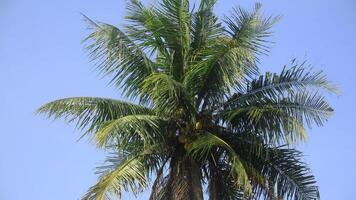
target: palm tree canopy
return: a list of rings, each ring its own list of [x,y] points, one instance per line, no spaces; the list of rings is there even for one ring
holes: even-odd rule
[[[107,164],[98,168],[101,175],[96,185],[92,186],[83,198],[99,200],[120,198],[123,191],[129,191],[138,194],[153,183],[150,200],[169,199],[185,199],[198,200],[203,199],[202,188],[207,188],[206,192],[210,200],[247,199],[319,199],[319,194],[315,179],[306,164],[302,162],[302,153],[290,146],[307,138],[306,129],[313,125],[322,126],[334,111],[323,96],[323,92],[336,93],[336,89],[327,79],[326,75],[321,71],[313,71],[306,63],[294,60],[279,73],[260,73],[258,64],[261,55],[267,55],[269,51],[268,40],[273,25],[280,17],[265,17],[261,11],[261,5],[257,4],[251,12],[238,7],[233,9],[230,16],[219,19],[213,11],[216,0],[202,0],[196,5],[191,5],[189,0],[161,0],[154,5],[146,6],[138,0],[131,0],[128,4],[127,23],[122,29],[112,25],[93,21],[85,17],[93,31],[84,41],[90,57],[96,62],[98,70],[104,75],[111,77],[111,83],[120,88],[123,96],[135,103],[105,98],[89,97],[76,97],[57,100],[44,105],[37,111],[55,119],[61,118],[74,123],[101,148],[114,152],[107,158]]]

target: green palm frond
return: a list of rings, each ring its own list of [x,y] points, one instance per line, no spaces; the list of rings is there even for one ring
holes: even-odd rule
[[[183,77],[184,73],[184,69],[187,67],[188,55],[190,49],[191,37],[190,33],[191,21],[191,16],[189,8],[189,0],[162,0],[156,8],[158,14],[161,22],[164,26],[165,31],[162,31],[160,36],[164,39],[171,54],[173,58],[173,64],[171,67],[171,73],[174,79],[180,81]]]
[[[120,199],[123,191],[127,192],[131,191],[136,195],[144,190],[149,184],[150,179],[149,178],[150,171],[156,170],[163,167],[168,159],[161,155],[168,152],[162,149],[163,144],[158,142],[155,144],[144,146],[136,145],[136,152],[128,152],[118,151],[114,153],[106,159],[105,165],[98,167],[97,173],[101,174],[98,183],[91,187],[82,199],[85,200],[97,200]]]
[[[135,143],[135,141],[144,145],[151,145],[158,142],[163,140],[165,134],[167,134],[167,124],[165,120],[157,116],[151,115],[128,115],[102,124],[94,135],[94,137],[99,147],[116,144],[120,149],[125,150],[130,147],[129,143]]]
[[[85,200],[106,200],[119,197],[120,199],[123,191],[131,191],[135,194],[137,194],[147,187],[148,183],[146,171],[146,167],[142,161],[142,157],[138,156],[137,157],[129,158],[122,160],[119,158],[114,159],[110,159],[110,162],[114,161],[114,163],[110,163],[104,167],[108,168],[104,171],[97,184],[91,187],[87,193],[82,199]]]
[[[205,134],[199,137],[190,144],[189,152],[193,157],[201,159],[206,160],[209,155],[213,152],[211,151],[213,147],[219,147],[225,150],[227,154],[226,157],[229,161],[231,172],[231,174],[235,181],[236,186],[242,186],[247,193],[250,193],[251,188],[246,171],[238,156],[232,147],[222,139],[215,135],[210,133],[203,133]]]
[[[198,104],[204,99],[206,105],[219,103],[228,95],[234,91],[243,89],[242,86],[248,77],[252,77],[256,75],[258,70],[256,65],[257,59],[256,54],[262,52],[261,47],[265,47],[263,44],[265,43],[264,39],[270,35],[269,30],[278,19],[272,17],[264,18],[260,12],[260,5],[257,3],[255,12],[250,13],[240,8],[235,9],[231,19],[225,20],[230,30],[226,30],[230,36],[222,37],[218,39],[206,50],[197,55],[201,57],[203,61],[194,66],[187,72],[185,81],[191,91],[198,95]]]
[[[193,62],[196,58],[198,53],[205,48],[207,48],[215,42],[217,38],[223,35],[223,28],[217,17],[213,11],[213,8],[216,3],[216,0],[203,0],[200,2],[199,9],[192,15],[192,42],[191,46],[192,58]]]
[[[183,84],[175,80],[170,76],[165,74],[159,73],[155,73],[150,76],[144,80],[142,84],[142,88],[141,92],[143,97],[146,97],[146,101],[152,103],[154,107],[158,110],[170,115],[175,113],[181,109],[187,112],[183,114],[190,114],[188,113],[194,114],[194,103],[191,96],[187,92]]]
[[[252,76],[257,74],[257,69],[255,65],[255,56],[245,49],[241,48],[236,42],[229,39],[221,38],[215,42],[215,44],[208,49],[202,52],[202,61],[192,66],[186,73],[184,82],[188,89],[192,93],[197,96],[197,104],[205,103],[205,105],[213,105],[223,101],[225,96],[229,94],[236,89],[239,89],[245,81],[245,76]]]
[[[306,124],[310,126],[314,123],[320,126],[328,119],[333,112],[333,110],[330,105],[326,102],[325,98],[317,93],[310,93],[305,91],[303,92],[294,94],[290,94],[286,97],[279,97],[271,99],[268,98],[264,99],[260,99],[260,101],[252,102],[248,105],[242,105],[238,108],[224,111],[228,114],[228,120],[231,121],[239,117],[240,114],[246,114],[248,118],[256,122],[262,119],[265,114],[269,115],[281,113],[285,113],[292,118],[300,121],[301,123],[306,122]]]
[[[165,29],[165,24],[160,18],[161,16],[159,12],[153,7],[146,8],[140,1],[135,0],[131,0],[128,4],[127,8],[128,14],[126,17],[130,23],[125,26],[129,37],[133,39],[135,43],[136,43],[150,53],[148,55],[153,55],[156,51],[158,55],[159,54],[163,54],[165,58],[170,57],[167,44],[164,41],[164,35],[168,35],[169,31]]]
[[[76,122],[78,128],[84,130],[88,132],[95,132],[102,123],[123,117],[128,115],[141,114],[154,114],[155,112],[151,109],[135,104],[117,100],[107,98],[89,97],[75,97],[69,98],[61,99],[48,103],[40,107],[37,111],[38,114],[45,114],[49,117],[53,117],[54,119],[63,118],[69,122]]]
[[[321,127],[334,111],[325,100],[323,96],[321,96],[317,93],[310,93],[305,91],[300,93],[289,94],[285,97],[266,98],[240,105],[234,109],[224,111],[225,118],[232,127],[236,129],[249,129],[261,133],[265,136],[266,141],[282,143],[287,141],[294,142],[306,139],[306,133],[304,128],[304,124],[307,124],[310,128],[314,123]]]
[[[144,78],[148,76],[155,71],[153,63],[146,55],[142,49],[138,46],[122,31],[118,28],[112,25],[101,23],[97,23],[86,17],[86,19],[93,30],[93,31],[84,41],[90,57],[96,61],[97,67],[102,74],[112,76],[112,82],[117,86],[122,87],[124,94],[129,97],[134,98],[138,97],[140,85]]]
[[[266,53],[268,50],[268,46],[266,46],[267,41],[266,40],[267,37],[271,36],[272,32],[270,30],[273,25],[280,19],[280,16],[274,17],[263,17],[261,10],[261,4],[256,3],[254,12],[249,12],[245,10],[240,7],[234,9],[231,16],[225,18],[225,22],[228,28],[227,31],[231,37],[233,37],[241,47],[248,49],[256,53]]]
[[[276,196],[283,197],[283,196],[288,199],[302,200],[313,199],[319,199],[319,193],[318,188],[319,187],[315,186],[316,181],[313,175],[310,174],[310,170],[304,163],[299,160],[303,156],[299,151],[292,149],[281,149],[275,150],[275,149],[271,152],[275,151],[269,160],[267,165],[264,170],[266,175],[268,174],[270,181],[275,184]]]
[[[266,96],[270,97],[274,97],[282,95],[286,93],[292,93],[305,90],[309,90],[322,89],[335,94],[339,93],[337,88],[328,80],[325,74],[321,71],[317,71],[313,72],[310,67],[305,66],[307,62],[303,62],[299,64],[296,60],[292,60],[290,68],[285,66],[279,75],[268,72],[263,76],[262,75],[257,79],[255,79],[248,83],[247,89],[246,93],[240,94],[236,94],[229,99],[225,105],[224,109],[228,108],[237,104],[242,103],[246,101],[251,101],[252,98],[257,100]]]
[[[289,199],[303,200],[310,199],[319,199],[319,192],[317,186],[315,186],[316,180],[305,163],[301,161],[302,153],[294,149],[287,148],[287,146],[276,147],[269,147],[260,140],[253,134],[244,135],[244,134],[226,134],[221,137],[230,142],[232,147],[240,157],[243,162],[247,162],[266,179],[256,185],[258,186],[254,188],[254,199],[272,199],[275,197]]]
[[[269,28],[279,19],[271,17],[264,18],[261,14],[260,5],[256,3],[256,8],[254,12],[250,13],[240,8],[234,10],[233,16],[224,20],[230,29],[225,31],[230,35],[216,40],[215,45],[211,45],[210,48],[200,54],[204,61],[192,67],[192,70],[187,72],[186,79],[186,85],[192,86],[191,90],[198,95],[198,104],[204,99],[205,105],[213,105],[223,101],[225,95],[229,95],[231,92],[242,89],[242,86],[248,77],[252,77],[257,74],[258,69],[256,65],[257,60],[256,53],[263,52],[263,47],[265,42],[264,38],[270,36]]]

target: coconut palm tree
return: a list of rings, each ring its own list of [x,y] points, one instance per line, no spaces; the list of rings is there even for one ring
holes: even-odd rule
[[[111,77],[111,83],[120,88],[121,95],[132,102],[106,98],[88,97],[64,98],[44,105],[37,111],[55,119],[60,118],[76,123],[77,127],[95,142],[97,147],[111,152],[105,165],[98,168],[101,175],[97,183],[88,190],[83,199],[94,199],[99,200],[120,198],[123,191],[138,194],[152,184],[151,200],[165,199],[178,200],[202,200],[204,196],[212,200],[249,199],[319,199],[319,194],[315,179],[308,167],[302,160],[302,153],[295,149],[295,144],[306,139],[307,134],[305,129],[315,124],[319,126],[323,125],[333,111],[323,95],[323,91],[334,93],[335,88],[321,71],[312,71],[306,63],[294,60],[279,73],[270,73],[260,74],[259,69],[259,58],[269,52],[268,38],[271,34],[271,27],[280,17],[265,17],[261,12],[261,4],[256,4],[255,9],[250,12],[238,7],[231,10],[231,15],[220,20],[212,11],[217,0],[202,0],[193,7],[188,0],[161,0],[153,5],[147,6],[136,0],[131,0],[128,4],[127,24],[121,29],[112,25],[96,22],[86,18],[93,32],[85,39],[86,48],[91,58],[96,61],[98,70],[103,74]]]

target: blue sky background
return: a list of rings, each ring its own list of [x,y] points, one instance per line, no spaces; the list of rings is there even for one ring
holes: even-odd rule
[[[107,79],[100,79],[84,52],[80,42],[88,32],[80,14],[82,12],[94,19],[118,25],[123,23],[125,0],[75,0],[70,1],[56,0],[0,0],[0,161],[0,200],[64,200],[79,199],[96,180],[95,169],[104,159],[104,153],[98,151],[84,139],[77,143],[80,133],[61,121],[51,122],[40,116],[34,116],[33,112],[41,105],[55,99],[74,96],[95,96],[121,98],[119,90],[107,86]],[[337,112],[323,128],[315,127],[310,133],[309,142],[300,147],[306,154],[305,160],[309,163],[313,172],[317,178],[323,200],[356,200],[355,186],[356,174],[355,168],[356,160],[355,147],[356,135],[355,104],[356,92],[355,69],[356,49],[356,2],[352,0],[293,0],[264,0],[264,11],[269,14],[282,14],[284,19],[274,27],[275,34],[272,40],[276,42],[273,46],[270,56],[262,57],[261,69],[279,72],[292,58],[308,59],[316,68],[324,70],[334,82],[338,84],[342,90],[342,97],[327,96]],[[232,5],[241,5],[246,8],[251,8],[255,2],[248,0],[220,0],[216,8],[219,15],[228,11]],[[147,199],[146,191],[139,199]],[[133,199],[131,195],[123,199]]]

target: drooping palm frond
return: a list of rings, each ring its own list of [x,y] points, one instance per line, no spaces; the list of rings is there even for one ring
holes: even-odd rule
[[[266,140],[273,143],[296,142],[301,139],[305,139],[306,135],[304,127],[305,122],[310,127],[314,123],[320,126],[329,118],[333,111],[330,105],[325,101],[324,97],[319,95],[316,93],[300,92],[302,93],[289,94],[285,97],[281,96],[273,98],[265,98],[239,105],[236,109],[226,109],[224,112],[228,123],[231,124],[232,128],[239,129],[249,129],[264,134]]]
[[[140,192],[147,186],[148,182],[146,178],[146,171],[145,166],[142,162],[140,157],[136,157],[125,160],[120,160],[119,162],[111,163],[110,165],[106,166],[108,169],[100,178],[99,182],[95,185],[91,187],[86,195],[81,199],[86,200],[106,200],[114,198],[121,198],[122,191],[131,191],[136,194]]]
[[[191,143],[189,147],[189,151],[193,157],[198,158],[198,160],[206,160],[208,156],[210,156],[212,152],[212,147],[218,147],[223,149],[227,152],[223,155],[226,161],[227,158],[229,160],[225,162],[230,165],[229,167],[231,170],[231,174],[234,179],[236,186],[242,186],[247,193],[249,193],[251,188],[246,171],[238,156],[233,148],[227,143],[216,135],[210,133],[206,133],[199,137]]]
[[[261,140],[256,138],[256,134],[223,134],[221,137],[230,142],[231,146],[236,152],[239,155],[242,162],[249,162],[259,174],[265,177],[264,181],[257,182],[253,181],[257,187],[254,188],[254,199],[266,199],[280,198],[301,200],[312,199],[319,199],[319,192],[317,186],[315,185],[316,181],[314,176],[310,172],[310,170],[305,163],[301,161],[302,153],[294,149],[287,148],[287,146],[275,147],[269,147]]]
[[[270,139],[272,143],[276,139],[283,143],[284,141],[295,142],[306,139],[306,134],[304,124],[306,124],[310,127],[314,123],[320,126],[329,118],[333,111],[330,105],[326,102],[325,98],[318,93],[318,89],[323,89],[333,93],[338,92],[335,88],[327,79],[324,73],[320,72],[312,72],[304,67],[305,63],[299,64],[293,60],[291,69],[284,68],[280,75],[272,75],[268,72],[263,76],[250,82],[245,93],[237,93],[232,96],[222,105],[215,106],[216,112],[226,113],[227,120],[232,122],[234,128],[241,128],[254,130],[257,132],[266,134],[266,141]]]
[[[45,114],[49,117],[53,117],[54,119],[63,118],[69,122],[76,122],[76,124],[79,129],[86,130],[86,132],[95,132],[102,123],[117,119],[128,115],[143,114],[154,114],[155,112],[151,109],[138,105],[118,100],[111,99],[107,98],[89,97],[75,97],[69,98],[61,99],[48,103],[40,107],[36,112],[40,114]]]
[[[209,175],[208,182],[209,180],[207,192],[209,195],[209,200],[245,200],[249,197],[244,190],[244,189],[236,185],[236,181],[232,175],[231,177],[231,170],[229,165],[221,160],[217,159],[212,159],[209,163]]]
[[[315,199],[319,199],[319,193],[318,188],[319,187],[315,186],[316,181],[313,175],[310,174],[310,170],[304,163],[299,160],[302,155],[299,151],[291,149],[282,149],[274,150],[274,154],[265,168],[265,174],[269,174],[268,175],[270,182],[275,183],[276,196],[283,197],[290,199],[300,200]]]
[[[225,105],[224,109],[242,102],[247,101],[251,101],[251,99],[258,99],[263,98],[267,96],[272,98],[278,96],[283,95],[286,93],[291,93],[306,90],[315,90],[322,89],[335,94],[339,94],[337,88],[329,81],[324,73],[321,71],[312,72],[310,67],[306,69],[306,62],[299,63],[294,59],[291,63],[290,67],[284,67],[282,71],[279,75],[268,72],[263,76],[261,75],[258,79],[254,79],[248,83],[246,92],[242,94],[236,94],[228,99]]]
[[[143,145],[151,145],[156,142],[162,140],[164,136],[162,135],[167,134],[167,126],[164,119],[156,116],[150,115],[130,115],[117,119],[109,121],[103,124],[94,135],[97,144],[101,147],[105,146],[109,144],[116,143],[120,149],[126,149],[129,145],[128,143],[132,142],[133,144],[137,139]]]
[[[82,199],[85,200],[103,200],[121,198],[122,192],[132,192],[136,195],[144,190],[149,185],[150,177],[150,173],[164,167],[167,161],[167,157],[170,153],[162,141],[157,140],[156,144],[148,145],[136,145],[135,151],[122,151],[120,148],[107,158],[105,165],[98,167],[97,173],[101,174],[98,183],[91,187]]]

